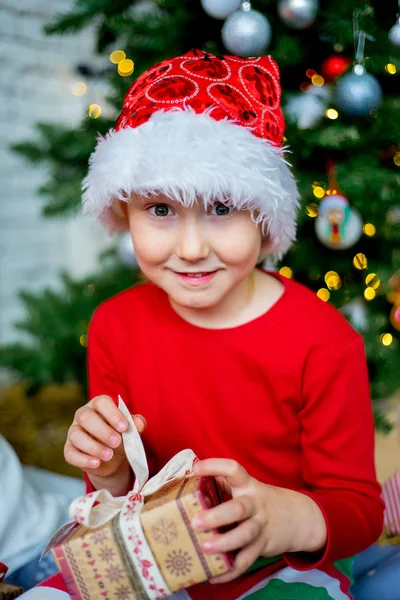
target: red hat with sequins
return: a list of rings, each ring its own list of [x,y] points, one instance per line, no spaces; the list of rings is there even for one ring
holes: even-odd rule
[[[138,78],[126,93],[122,110],[115,127],[104,137],[100,137],[90,160],[89,172],[83,183],[84,213],[98,216],[111,230],[122,231],[128,228],[118,200],[129,201],[130,194],[150,195],[161,193],[189,207],[200,198],[207,204],[216,200],[227,201],[236,208],[250,210],[255,221],[262,224],[263,231],[270,235],[273,253],[279,258],[286,252],[295,238],[298,191],[283,152],[282,143],[285,125],[280,105],[281,93],[278,66],[271,56],[244,59],[233,56],[217,56],[198,50],[192,50],[184,55],[156,64]]]

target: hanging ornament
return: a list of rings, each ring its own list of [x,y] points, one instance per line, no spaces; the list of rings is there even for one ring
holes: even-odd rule
[[[398,2],[399,10],[397,14],[397,20],[395,24],[390,30],[388,34],[389,39],[391,43],[398,47],[400,47],[400,0]]]
[[[270,42],[272,33],[270,24],[265,16],[259,12],[251,8],[250,2],[246,1],[241,3],[240,10],[233,12],[226,20],[222,28],[222,41],[229,52],[237,56],[246,57],[262,55],[266,49]]]
[[[321,74],[324,78],[325,82],[329,83],[335,80],[339,76],[343,74],[352,62],[350,58],[342,55],[332,55],[323,61],[320,70]]]
[[[320,242],[330,249],[339,250],[347,249],[355,245],[362,235],[363,222],[359,213],[355,208],[350,207],[348,200],[343,194],[337,192],[337,185],[334,170],[333,162],[329,159],[328,164],[328,171],[329,189],[319,206],[317,218],[315,220],[315,227],[316,235]]]
[[[297,29],[304,29],[312,25],[318,12],[319,4],[318,0],[279,0],[278,5],[278,13],[283,22],[288,26]]]
[[[201,4],[204,11],[210,16],[216,19],[226,19],[228,16],[239,8],[242,0],[201,0]]]
[[[120,235],[117,245],[117,252],[120,259],[123,264],[130,267],[137,268],[138,265],[134,251],[131,235],[129,232],[127,232]]]
[[[326,85],[319,87],[310,84],[305,91],[289,96],[288,100],[284,108],[284,114],[292,121],[296,123],[298,128],[302,130],[315,127],[323,117],[328,106],[331,95],[331,91],[330,87]]]
[[[389,283],[392,291],[388,294],[388,300],[393,303],[393,307],[390,314],[390,322],[396,330],[400,331],[400,269],[390,278]]]
[[[358,17],[361,12],[359,9],[353,12],[353,20],[354,38],[356,53],[354,64],[352,72],[345,75],[338,82],[336,88],[336,103],[339,109],[349,116],[367,116],[371,110],[377,109],[380,105],[382,100],[382,91],[379,83],[374,76],[366,72],[365,67],[364,53],[365,39],[375,40],[363,31],[359,31],[358,21]]]

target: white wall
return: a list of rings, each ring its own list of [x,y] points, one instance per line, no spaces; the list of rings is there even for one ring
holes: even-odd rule
[[[103,90],[88,80],[88,93],[83,96],[74,96],[71,91],[72,84],[85,79],[73,69],[77,63],[86,63],[92,66],[105,66],[109,60],[93,56],[93,32],[86,30],[75,36],[45,36],[41,29],[55,13],[64,12],[73,7],[73,0],[20,0],[16,3],[8,0],[0,4],[0,277],[0,344],[21,338],[22,334],[13,328],[13,322],[23,315],[23,308],[17,298],[18,291],[22,288],[34,291],[46,286],[57,287],[59,270],[65,268],[74,276],[82,276],[96,267],[96,257],[100,249],[112,242],[103,230],[80,216],[71,220],[45,219],[40,214],[44,201],[36,192],[38,186],[46,181],[46,167],[31,166],[7,147],[12,143],[36,137],[34,125],[37,121],[56,122],[71,126],[77,125],[86,114],[86,107],[93,102],[101,104]]]

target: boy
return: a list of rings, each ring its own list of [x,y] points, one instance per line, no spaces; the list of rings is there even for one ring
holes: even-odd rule
[[[156,65],[138,79],[129,90],[115,130],[98,142],[84,186],[84,212],[97,215],[114,230],[130,229],[138,263],[149,283],[130,289],[104,303],[94,314],[89,332],[88,363],[91,402],[77,411],[65,447],[66,460],[86,472],[89,489],[108,489],[113,495],[126,495],[133,483],[121,441],[126,422],[115,404],[119,393],[135,415],[135,422],[142,435],[153,475],[177,452],[188,446],[201,458],[195,469],[199,474],[216,476],[232,499],[200,516],[193,525],[201,529],[237,525],[206,546],[205,551],[237,551],[232,573],[175,595],[179,598],[314,598],[349,599],[349,579],[332,563],[363,550],[376,540],[382,529],[383,507],[373,461],[373,423],[363,342],[336,310],[299,284],[255,267],[268,254],[280,259],[294,240],[298,193],[281,148],[284,126],[280,105],[279,70],[271,57],[243,59],[234,56],[218,57],[196,50]],[[260,557],[279,557],[276,562],[248,574],[246,570]]]

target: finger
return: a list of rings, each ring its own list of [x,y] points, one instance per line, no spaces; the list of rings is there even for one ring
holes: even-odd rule
[[[215,476],[213,477],[221,476],[225,477],[229,486],[234,487],[243,487],[249,482],[250,477],[245,469],[236,461],[229,459],[207,459],[202,461],[197,462],[193,468],[194,474],[204,476]]]
[[[94,411],[91,407],[87,406],[76,414],[74,424],[79,426],[91,436],[111,448],[116,448],[122,444],[122,436],[118,433],[103,420],[101,416]]]
[[[191,523],[194,529],[206,531],[239,522],[249,518],[253,515],[255,510],[254,501],[251,496],[241,495],[231,500],[210,509],[198,513]]]
[[[135,425],[139,433],[141,434],[147,426],[147,422],[145,418],[142,415],[138,414],[136,415],[132,415]]]
[[[69,431],[68,438],[69,443],[76,449],[85,454],[105,461],[109,461],[113,457],[113,453],[112,449],[102,444],[92,437],[77,425],[72,425]]]
[[[243,548],[252,544],[257,540],[261,533],[260,526],[254,519],[248,519],[240,524],[229,532],[220,535],[203,543],[202,546],[207,553],[227,552]]]
[[[102,395],[103,396],[98,396],[91,400],[89,404],[92,408],[102,416],[105,421],[106,421],[117,430],[121,432],[127,429],[128,425],[127,419],[116,405],[113,400],[110,396]]]
[[[234,561],[232,570],[220,576],[210,579],[210,583],[224,583],[233,580],[245,572],[255,561],[261,554],[262,550],[262,543],[258,541],[244,548],[236,557]]]
[[[85,454],[81,452],[75,448],[71,445],[67,443],[64,449],[64,456],[67,462],[72,465],[81,469],[86,470],[91,469],[95,469],[100,466],[101,462],[99,459]]]

